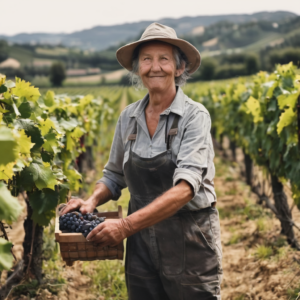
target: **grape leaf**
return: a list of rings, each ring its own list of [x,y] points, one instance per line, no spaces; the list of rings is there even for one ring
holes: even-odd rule
[[[4,85],[0,85],[0,94],[1,94],[7,91],[7,87]]]
[[[27,136],[31,137],[31,142],[35,144],[31,150],[32,151],[40,150],[38,149],[43,145],[44,141],[43,139],[40,131],[39,128],[37,128],[32,120],[24,119],[19,119],[17,120],[16,121],[16,127],[20,129],[24,129]]]
[[[29,102],[25,101],[26,102],[22,102],[20,106],[18,108],[22,118],[30,118],[32,111],[32,109]]]
[[[11,195],[11,193],[3,182],[0,182],[0,220],[4,220],[8,222],[15,221],[18,217],[22,210],[22,206],[19,203],[17,199]]]
[[[279,121],[277,125],[277,131],[278,135],[282,132],[283,128],[289,125],[294,121],[296,117],[296,113],[291,106],[290,108],[285,110],[281,115],[279,119]]]
[[[64,129],[67,131],[71,131],[78,126],[78,121],[73,118],[68,121],[64,119],[62,119],[59,121],[59,125]]]
[[[55,103],[55,99],[54,101],[55,94],[54,92],[49,90],[48,92],[47,90],[47,92],[43,99],[46,106],[50,107],[54,105]]]
[[[20,97],[25,97],[28,101],[32,101],[34,102],[38,100],[38,99],[41,95],[38,88],[36,88],[33,86],[31,86],[31,83],[16,77],[16,87],[13,88],[12,91],[13,94]]]
[[[9,89],[10,89],[16,86],[15,82],[12,81],[12,80],[8,80],[5,82],[5,86]]]
[[[71,133],[71,137],[75,139],[79,139],[82,135],[83,136],[85,132],[84,131],[84,130],[79,127],[76,127],[74,131]]]
[[[67,180],[67,177],[64,175],[63,170],[56,166],[53,166],[53,173],[55,176],[57,180],[62,181]]]
[[[253,118],[254,123],[262,122],[263,121],[263,117],[261,115],[261,110],[259,101],[251,96],[250,96],[246,103],[245,103],[248,110],[247,112],[248,114],[250,113],[252,114],[254,119]]]
[[[264,85],[269,87],[266,95],[267,98],[271,98],[273,95],[273,93],[276,87],[277,89],[278,85],[278,82],[270,81],[272,82],[265,83]]]
[[[28,191],[31,191],[34,185],[35,184],[37,188],[41,190],[44,188],[55,189],[55,186],[57,183],[56,179],[50,167],[49,166],[45,166],[43,162],[40,160],[35,159],[29,166],[29,167],[24,168],[20,175],[20,183],[22,183],[24,189]]]
[[[11,130],[8,128],[1,126],[0,127],[0,165],[5,165],[11,162],[16,160],[18,156],[18,145],[16,140]]]
[[[52,218],[53,219],[55,216],[55,210],[51,210],[41,214],[38,214],[37,211],[33,211],[32,218],[33,221],[42,226],[48,226]]]
[[[76,147],[76,144],[72,137],[72,133],[71,132],[67,132],[66,135],[66,150],[70,151]]]
[[[33,210],[33,214],[32,217],[33,221],[41,225],[47,226],[53,216],[53,212],[55,215],[55,209],[58,204],[59,200],[59,193],[50,189],[44,188],[46,189],[44,189],[40,191],[36,191],[31,194],[30,193],[29,200],[30,204]]]
[[[56,137],[56,133],[52,132],[49,132],[45,137],[45,143],[43,144],[43,148],[47,151],[55,154],[61,152],[61,145],[57,138]]]
[[[11,251],[12,243],[2,238],[0,238],[0,272],[4,270],[8,270],[12,267],[14,258],[13,257]]]
[[[18,143],[18,151],[22,154],[30,154],[30,150],[34,145],[34,143],[31,143],[31,137],[28,137],[25,132],[23,128],[22,130],[17,131],[14,135]]]
[[[18,159],[17,160],[14,166],[13,167],[13,171],[16,172],[21,172],[25,167],[29,165],[29,163],[24,160],[25,159],[20,158]]]
[[[8,112],[10,111],[1,107],[3,106],[0,106],[0,113],[4,114]]]
[[[82,177],[80,173],[79,173],[74,169],[66,169],[68,170],[64,170],[64,173],[68,179],[70,185],[70,189],[73,190],[78,191],[81,186],[80,179],[81,181]]]
[[[300,93],[300,92],[292,94],[289,95],[283,94],[279,96],[278,95],[277,101],[278,99],[278,105],[281,110],[283,110],[286,106],[294,108],[296,105],[298,97]]]
[[[5,165],[0,165],[0,180],[3,180],[7,182],[8,180],[13,178],[14,174],[13,168],[15,164],[15,162],[12,162]]]
[[[0,106],[0,113],[6,113],[10,111],[5,109]]]
[[[65,183],[60,185],[59,186],[59,191],[60,203],[65,203],[67,199],[67,198],[70,188],[69,184]]]
[[[53,161],[53,154],[51,154],[47,152],[44,152],[44,150],[41,154],[42,160],[45,162],[51,162],[52,159]]]
[[[41,134],[44,136],[49,132],[51,128],[55,129],[55,124],[53,122],[50,118],[48,118],[45,120],[41,118],[38,118],[39,124],[40,126],[39,127],[41,131]]]

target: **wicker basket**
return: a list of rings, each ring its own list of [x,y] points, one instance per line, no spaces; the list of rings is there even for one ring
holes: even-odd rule
[[[60,243],[60,249],[61,255],[64,261],[66,261],[67,265],[72,265],[74,261],[81,261],[104,260],[108,259],[111,260],[116,259],[123,260],[124,249],[123,242],[113,247],[109,247],[99,248],[95,243],[89,242],[86,239],[81,233],[63,233],[59,228],[59,211],[65,205],[59,205],[56,211],[55,232],[55,236],[56,242]],[[122,218],[122,207],[118,205],[118,211],[108,212],[103,212],[93,213],[100,217],[105,217],[108,219],[115,219]]]

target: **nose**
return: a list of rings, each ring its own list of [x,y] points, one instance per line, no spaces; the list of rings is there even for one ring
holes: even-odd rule
[[[152,62],[151,70],[154,72],[158,72],[161,71],[161,66],[160,68],[159,60],[157,59],[153,59]]]

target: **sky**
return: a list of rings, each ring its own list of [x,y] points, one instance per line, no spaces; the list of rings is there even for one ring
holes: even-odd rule
[[[50,33],[69,33],[80,30],[91,28],[98,25],[113,25],[144,20],[157,20],[166,17],[177,18],[185,16],[210,15],[252,13],[262,11],[270,11],[283,10],[293,12],[300,15],[300,0],[287,0],[281,1],[277,0],[253,0],[249,1],[237,0],[210,0],[206,1],[200,0],[131,0],[28,0],[0,0],[0,7],[5,9],[1,12],[0,23],[0,34],[9,35],[13,35],[19,33],[35,33],[39,32]]]

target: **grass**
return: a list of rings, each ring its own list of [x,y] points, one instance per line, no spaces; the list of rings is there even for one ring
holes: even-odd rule
[[[260,217],[256,220],[255,224],[256,222],[256,227],[258,232],[264,232],[266,231],[268,227],[266,219],[262,217]]]
[[[229,241],[228,242],[227,244],[226,242],[226,246],[231,245],[237,244],[237,243],[241,242],[244,238],[244,236],[240,233],[234,233],[231,237]]]
[[[224,195],[236,195],[237,191],[236,187],[232,187],[224,193],[226,194]]]
[[[85,262],[83,265],[83,274],[89,276],[92,280],[92,289],[93,293],[103,296],[107,299],[127,299],[127,291],[125,281],[125,272],[124,263],[120,261],[97,261],[93,262]]]
[[[241,216],[246,220],[257,220],[256,222],[257,228],[258,226],[258,231],[264,231],[263,226],[267,227],[266,226],[265,222],[264,218],[267,218],[271,216],[270,212],[267,211],[260,206],[255,204],[252,204],[249,200],[245,199],[245,205],[234,206],[230,206],[222,207],[218,208],[220,217],[220,219],[231,218],[235,216]],[[235,195],[232,193],[224,193],[227,195]]]
[[[298,284],[298,287],[297,287],[293,289],[294,288],[289,288],[287,293],[288,293],[289,298],[287,299],[291,300],[295,300],[298,299],[296,300],[300,299],[300,284]]]
[[[254,255],[259,259],[266,259],[270,258],[273,254],[273,249],[269,246],[262,245],[258,245],[256,248]]]

